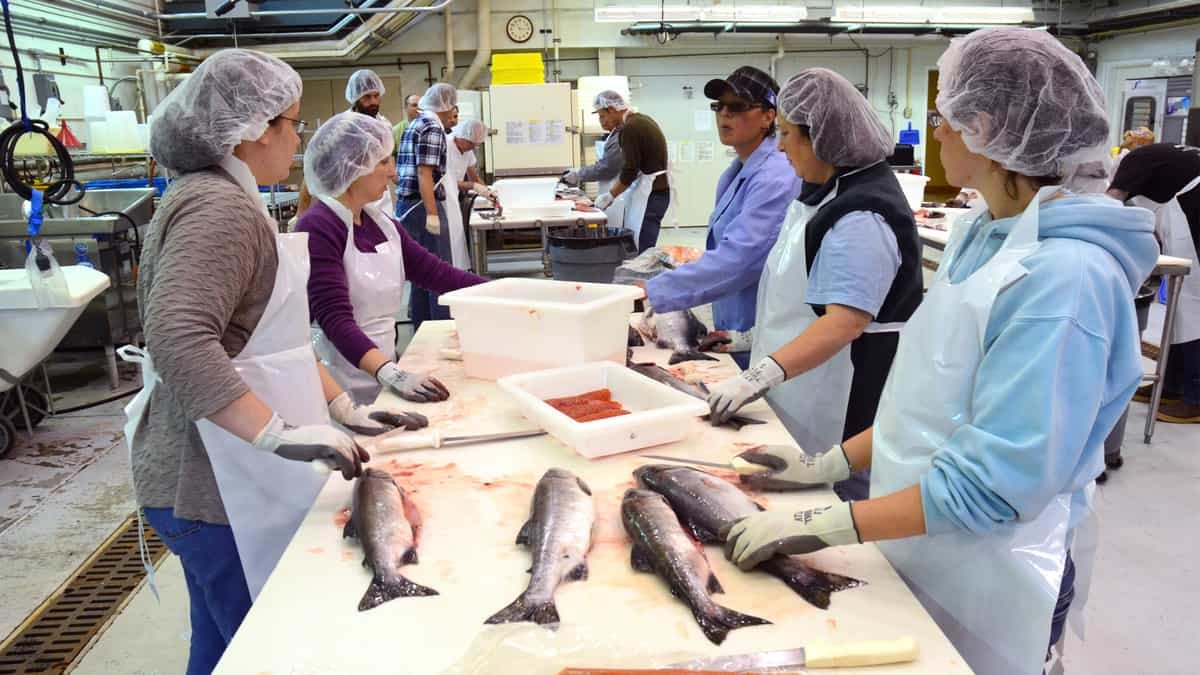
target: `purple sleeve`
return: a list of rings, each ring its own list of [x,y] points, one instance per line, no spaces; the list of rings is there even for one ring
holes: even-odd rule
[[[308,232],[308,247],[310,255],[310,273],[307,286],[311,318],[347,361],[357,367],[364,355],[377,345],[364,334],[354,319],[343,259],[348,232],[342,221],[334,217],[322,219],[320,210],[315,210],[315,206],[297,221],[296,232]]]
[[[403,241],[403,254],[406,278],[415,285],[438,294],[488,282],[488,279],[466,271],[460,270],[430,252],[412,238],[402,226],[395,226]]]

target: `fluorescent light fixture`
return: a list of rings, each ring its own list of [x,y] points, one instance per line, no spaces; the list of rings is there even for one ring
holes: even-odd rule
[[[798,22],[807,19],[807,8],[802,5],[738,4],[740,5],[715,5],[711,6],[673,5],[608,6],[594,8],[594,18],[596,22],[606,22],[627,23],[643,21],[672,21],[676,22],[693,21],[782,22]]]
[[[839,23],[936,24],[983,24],[1019,24],[1035,21],[1032,7],[1010,6],[953,6],[931,7],[915,5],[866,5],[845,4],[836,6],[831,21]]]

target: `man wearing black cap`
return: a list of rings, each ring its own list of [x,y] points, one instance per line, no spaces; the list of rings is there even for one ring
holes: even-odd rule
[[[649,280],[645,286],[650,305],[658,312],[677,311],[712,302],[715,331],[710,333],[705,345],[730,354],[744,369],[749,364],[750,330],[755,325],[757,289],[765,261],[777,238],[789,206],[800,192],[800,183],[784,154],[778,150],[775,131],[777,84],[766,72],[747,66],[738,69],[727,78],[710,80],[703,91],[712,101],[720,142],[736,151],[737,157],[719,179],[714,211],[710,215],[705,254],[697,260]]]
[[[668,157],[666,139],[656,122],[647,115],[630,111],[616,92],[602,92],[597,101],[609,94],[613,95],[614,103],[595,111],[605,129],[620,128],[619,142],[623,157],[622,169],[612,187],[598,196],[596,206],[603,210],[609,209],[617,198],[625,194],[624,227],[633,230],[640,252],[656,245],[661,223],[670,203],[669,183],[667,177]]]

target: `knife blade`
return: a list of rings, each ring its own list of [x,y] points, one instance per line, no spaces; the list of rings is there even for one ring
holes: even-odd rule
[[[687,670],[702,669],[731,672],[787,667],[827,668],[868,666],[912,662],[918,657],[918,647],[914,638],[906,637],[894,640],[865,641],[839,645],[817,642],[801,648],[702,658],[675,664],[667,667]]]
[[[443,436],[437,431],[400,432],[367,440],[365,444],[376,453],[386,453],[420,449],[467,445],[541,436],[547,434],[544,430],[537,429],[477,435]]]
[[[682,457],[677,457],[654,455],[647,454],[640,457],[698,466],[717,468],[727,470],[732,470],[741,475],[746,475],[770,471],[770,467],[749,462],[738,457],[734,457],[729,463],[721,463]]]

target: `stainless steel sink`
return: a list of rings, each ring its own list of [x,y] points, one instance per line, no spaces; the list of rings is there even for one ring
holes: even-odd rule
[[[79,204],[64,206],[51,205],[46,209],[41,234],[46,237],[119,233],[130,227],[129,221],[116,215],[92,216],[83,209],[97,213],[114,212],[123,213],[139,225],[147,224],[153,212],[153,199],[156,191],[150,187],[129,189],[88,190]],[[28,221],[22,214],[23,198],[15,194],[0,194],[0,238],[27,238]]]

